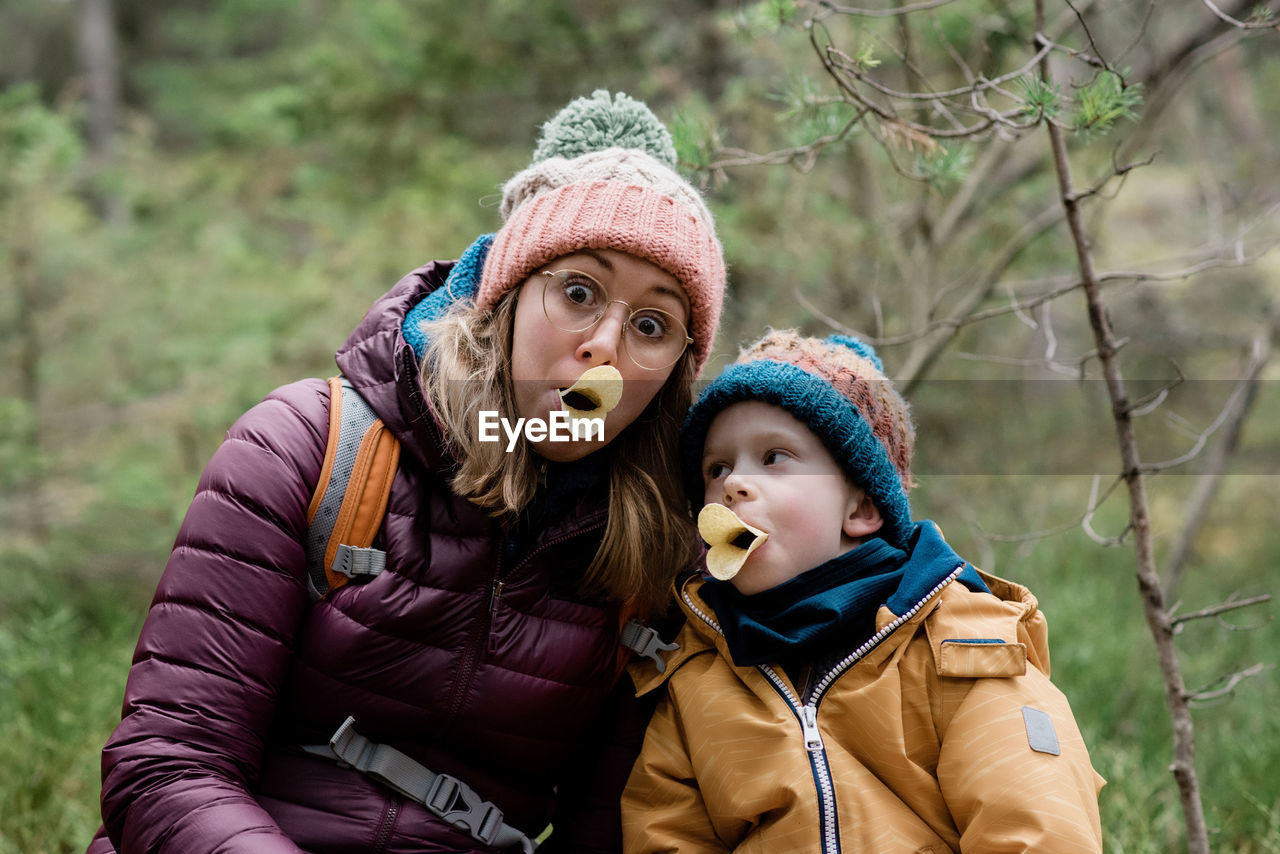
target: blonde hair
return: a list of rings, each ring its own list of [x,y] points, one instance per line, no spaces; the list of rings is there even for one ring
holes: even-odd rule
[[[681,486],[677,448],[679,427],[691,403],[696,355],[687,349],[658,393],[642,413],[597,454],[607,454],[609,484],[608,517],[601,545],[579,581],[579,591],[649,613],[663,605],[676,572],[692,566],[698,555],[696,535]],[[450,483],[455,492],[495,515],[520,513],[532,500],[538,487],[539,458],[522,442],[507,454],[504,443],[478,442],[479,411],[516,412],[511,374],[512,338],[517,289],[505,293],[489,312],[467,304],[457,306],[440,319],[423,325],[428,342],[421,377],[431,406],[443,427],[458,465]]]

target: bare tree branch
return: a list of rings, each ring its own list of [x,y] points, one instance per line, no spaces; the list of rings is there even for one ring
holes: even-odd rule
[[[1074,49],[1050,40],[1047,36],[1038,33],[1035,38],[1036,44],[1044,48],[1050,48],[1094,67],[1105,70],[1110,70],[1106,62],[1099,56]]]
[[[1209,438],[1222,426],[1229,423],[1234,425],[1237,435],[1220,444],[1219,448],[1229,444],[1234,445],[1238,438],[1239,428],[1256,395],[1256,381],[1266,361],[1256,349],[1254,364],[1238,384],[1216,417],[1202,432],[1197,435],[1191,449],[1178,457],[1156,463],[1147,463],[1142,466],[1144,472],[1153,473],[1177,467],[1197,458],[1203,450]]]
[[[1280,33],[1280,23],[1270,21],[1248,22],[1240,21],[1224,12],[1211,0],[1202,0],[1202,2],[1216,17],[1235,28],[1244,30],[1255,29],[1273,29]]]
[[[1185,686],[1155,565],[1149,504],[1123,375],[1116,357],[1117,345],[1102,297],[1102,285],[1097,279],[1090,241],[1086,233],[1073,184],[1065,137],[1061,129],[1052,123],[1045,122],[1061,200],[1075,249],[1090,323],[1098,349],[1098,356],[1108,391],[1122,460],[1122,476],[1128,488],[1130,501],[1130,527],[1134,533],[1137,578],[1148,624],[1157,649],[1174,736],[1174,756],[1171,768],[1179,790],[1186,827],[1189,854],[1209,854],[1208,834],[1194,761],[1194,726],[1188,706]],[[1044,22],[1044,0],[1035,0],[1037,31]],[[1041,79],[1048,83],[1053,78],[1047,59],[1040,66]]]
[[[866,111],[862,109],[837,132],[824,136],[804,145],[795,146],[761,154],[755,154],[737,149],[724,149],[716,153],[731,156],[709,163],[705,168],[712,172],[735,167],[785,163],[795,165],[804,173],[811,169],[822,150],[845,139],[865,115]]]
[[[893,89],[878,82],[870,75],[863,72],[857,61],[833,46],[827,46],[827,52],[839,60],[835,65],[878,92],[892,98],[905,101],[937,101],[971,95],[973,92],[987,90],[1017,79],[1031,72],[1039,61],[1055,47],[1054,43],[1046,39],[1046,43],[1027,63],[1015,70],[989,80],[979,76],[973,84],[966,86],[938,92],[905,92]],[[1016,110],[1009,114],[1016,114]]]
[[[930,235],[930,241],[936,248],[946,245],[952,237],[957,225],[975,197],[999,164],[1007,155],[1011,144],[1009,140],[1000,139],[993,141],[983,149],[976,164],[966,177],[965,182],[937,218]]]
[[[1145,143],[1147,137],[1155,127],[1157,119],[1173,100],[1175,94],[1199,66],[1216,56],[1236,46],[1245,38],[1246,34],[1238,30],[1229,29],[1219,33],[1212,39],[1198,45],[1188,53],[1178,57],[1176,62],[1166,69],[1161,69],[1159,74],[1149,84],[1142,115],[1134,132],[1123,144],[1123,151],[1134,151]]]
[[[1098,490],[1101,479],[1100,475],[1095,474],[1092,480],[1090,494],[1087,509],[1080,521],[1081,528],[1091,540],[1100,545],[1107,547],[1117,547],[1122,545],[1124,538],[1132,528],[1132,524],[1127,525],[1123,531],[1114,537],[1105,537],[1097,533],[1092,526],[1092,521],[1097,509],[1123,479],[1119,478],[1115,479],[1103,495],[1099,498]]]
[[[1261,595],[1242,600],[1235,599],[1234,595],[1224,603],[1197,611],[1175,616],[1171,611],[1169,615],[1171,624],[1175,634],[1180,633],[1185,624],[1194,620],[1214,617],[1236,610],[1271,601],[1270,595]]]
[[[1251,359],[1236,390],[1241,393],[1225,429],[1223,437],[1211,452],[1205,470],[1187,504],[1178,538],[1167,556],[1163,572],[1163,588],[1166,598],[1172,598],[1181,583],[1195,540],[1207,517],[1207,510],[1216,495],[1228,463],[1237,448],[1243,425],[1256,400],[1259,379],[1270,358],[1275,340],[1280,334],[1280,299],[1273,304],[1267,329],[1254,338]],[[1237,400],[1237,394],[1233,393],[1231,401]]]
[[[1084,14],[1074,6],[1070,0],[1063,0],[1075,16],[1093,51],[1092,63],[1083,52],[1070,51],[1071,55],[1109,71],[1113,70],[1102,57],[1099,49],[1089,28]]]
[[[889,9],[866,9],[846,6],[822,0],[819,5],[837,14],[864,17],[891,17],[905,15],[920,11],[935,9],[949,4],[955,0],[930,0]]]
[[[1117,477],[1103,494],[1097,494],[1101,476],[1095,475],[1092,480],[1090,496],[1086,509],[1080,518],[1051,528],[1011,535],[993,533],[985,530],[976,520],[971,520],[971,524],[979,531],[984,538],[992,541],[1008,543],[1023,543],[1043,539],[1069,531],[1079,526],[1088,524],[1100,504],[1105,501],[1121,482]],[[1092,530],[1088,528],[1086,533]]]
[[[1231,693],[1239,683],[1248,678],[1258,675],[1272,666],[1260,663],[1241,671],[1222,677],[1203,689],[1185,694],[1185,700],[1189,702],[1203,702],[1225,696]],[[1220,683],[1225,683],[1222,687],[1215,689],[1210,688]]]
[[[816,309],[810,308],[826,322],[831,322],[834,329],[867,338],[876,346],[891,346],[920,340],[939,330],[951,330],[952,335],[960,328],[995,318],[1040,307],[1082,288],[1080,279],[1057,277],[1018,284],[1046,286],[1050,289],[1034,296],[1014,300],[1007,304],[962,315],[932,321],[922,328],[892,336],[872,336],[830,319]],[[1104,286],[1115,283],[1166,282],[1182,281],[1211,269],[1227,269],[1252,265],[1274,248],[1273,244],[1250,256],[1229,259],[1207,258],[1182,269],[1161,273],[1145,271],[1114,271],[1096,274],[1097,281]],[[994,291],[994,285],[985,295]]]
[[[952,354],[957,358],[962,360],[1020,367],[1032,367],[1043,368],[1052,372],[1074,379],[1082,379],[1082,372],[1080,368],[1064,364],[1051,359],[1024,359],[958,351]]]
[[[904,393],[908,394],[924,376],[956,334],[961,320],[976,312],[978,308],[993,292],[1000,276],[1027,246],[1061,219],[1061,211],[1055,206],[1049,206],[1029,221],[1002,247],[949,318],[931,323],[920,343],[909,354],[901,375]]]

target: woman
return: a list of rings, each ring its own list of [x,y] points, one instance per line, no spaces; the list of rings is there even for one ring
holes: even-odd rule
[[[321,473],[328,429],[329,388],[314,379],[279,388],[237,422],[203,474],[143,629],[127,684],[123,718],[103,752],[103,826],[89,852],[523,851],[552,822],[547,850],[616,850],[618,797],[638,744],[620,735],[641,716],[625,686],[617,684],[620,628],[628,615],[658,607],[675,572],[692,561],[695,538],[678,487],[674,436],[714,337],[724,286],[724,265],[712,220],[697,192],[676,174],[670,137],[642,103],[600,91],[572,103],[546,125],[532,165],[503,186],[503,228],[477,241],[456,263],[433,262],[410,274],[375,304],[336,357],[340,370],[400,441],[400,461],[378,540],[387,568],[366,583],[350,583],[314,601],[306,566],[307,509]],[[616,367],[624,391],[594,439],[481,441],[480,414],[549,421],[562,406],[561,395],[587,368]]]

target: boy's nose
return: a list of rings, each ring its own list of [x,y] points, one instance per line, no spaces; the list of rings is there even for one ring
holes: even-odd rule
[[[756,496],[756,489],[751,479],[735,472],[726,477],[723,483],[724,497],[724,504],[729,507],[736,501],[744,501],[753,500]]]
[[[617,364],[623,329],[627,314],[625,306],[611,305],[606,311],[605,315],[589,330],[587,338],[579,345],[577,352],[578,358],[596,365],[613,365]]]

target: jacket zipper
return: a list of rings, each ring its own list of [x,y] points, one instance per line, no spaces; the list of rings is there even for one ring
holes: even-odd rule
[[[385,810],[381,824],[373,841],[372,851],[377,852],[385,852],[389,844],[398,814],[398,803],[392,799]]]
[[[493,576],[489,585],[489,595],[480,612],[476,617],[460,664],[450,700],[446,721],[451,723],[458,716],[465,693],[469,688],[477,664],[491,629],[493,613],[496,609],[496,597],[500,584],[502,563],[506,546],[505,534],[499,543]]]
[[[788,705],[800,723],[805,747],[815,781],[821,820],[822,851],[833,854],[840,851],[838,817],[835,806],[834,789],[823,741],[817,725],[816,705],[802,704],[780,676],[769,665],[759,665],[758,668]]]
[[[758,665],[757,669],[763,674],[777,693],[785,700],[800,724],[804,744],[815,780],[821,819],[822,852],[832,854],[840,851],[838,816],[836,809],[833,783],[822,737],[817,725],[818,706],[826,692],[841,674],[871,651],[917,613],[964,569],[965,564],[961,563],[911,608],[888,624],[837,664],[819,681],[807,703],[802,702],[770,665]],[[693,603],[686,590],[682,588],[681,597],[687,606],[718,633],[724,635],[718,623]]]
[[[502,591],[506,584],[539,553],[551,547],[604,526],[605,522],[602,520],[565,533],[540,545],[528,554],[508,572],[504,573],[502,567],[507,541],[505,534],[500,542],[494,574],[489,585],[489,594],[472,632],[459,667],[459,672],[450,701],[447,721],[451,722],[456,719],[482,653],[489,648],[493,618],[498,608]]]

